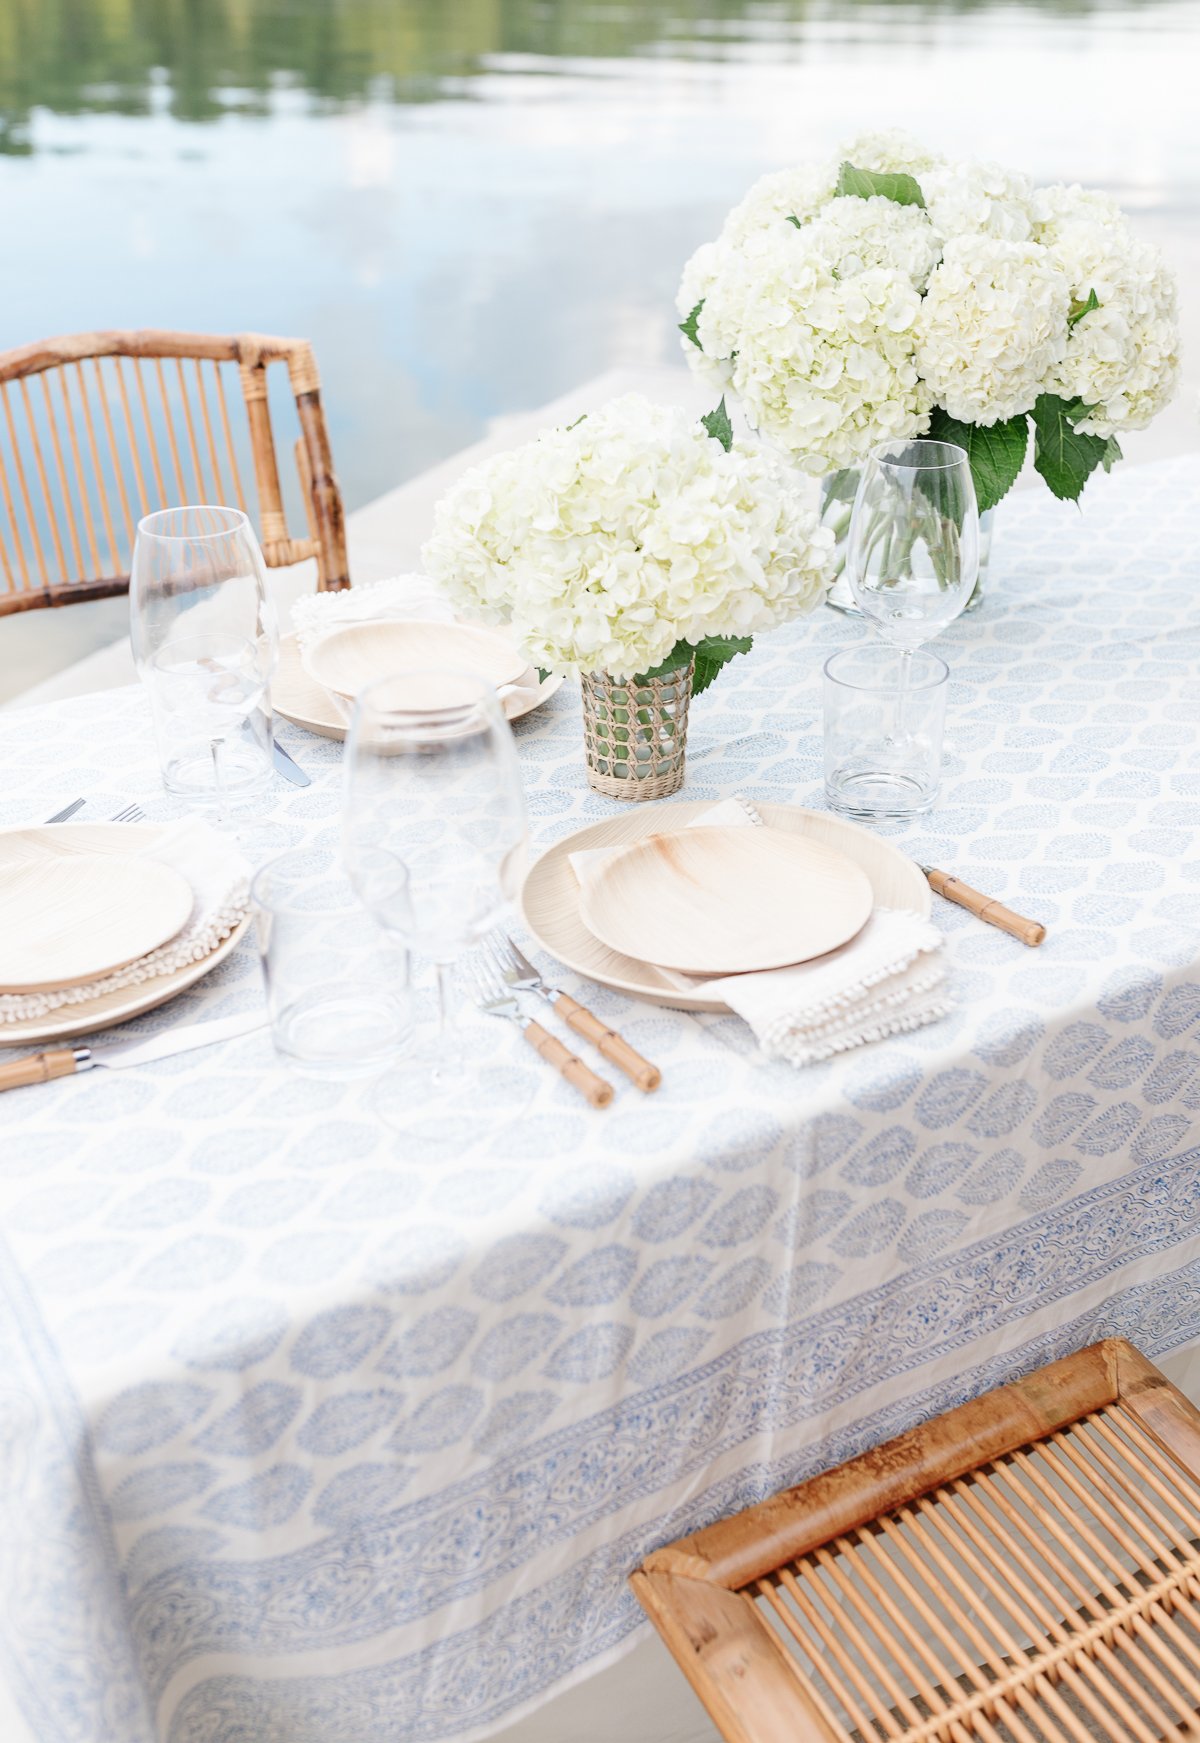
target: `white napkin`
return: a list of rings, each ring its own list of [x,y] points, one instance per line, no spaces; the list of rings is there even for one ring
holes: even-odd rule
[[[290,615],[292,625],[302,656],[331,630],[353,622],[402,620],[453,621],[455,614],[452,605],[438,593],[432,581],[423,574],[409,573],[336,591],[305,594],[293,604]]]
[[[423,574],[409,573],[334,592],[309,594],[300,598],[291,608],[291,620],[305,670],[311,678],[307,656],[327,634],[350,623],[397,621],[456,621],[452,605],[438,593],[432,581]],[[516,682],[498,688],[496,694],[509,719],[529,708],[541,686],[535,669],[529,665]],[[324,691],[348,722],[353,712],[353,704],[335,692]]]
[[[161,828],[150,841],[136,827],[128,825],[131,855],[166,864],[184,875],[193,889],[194,901],[191,917],[173,939],[132,963],[94,981],[66,989],[26,994],[0,994],[0,1025],[31,1020],[176,971],[207,956],[232,933],[249,912],[249,865],[227,838],[200,819],[189,819]]]
[[[665,978],[682,992],[698,990],[722,1000],[749,1024],[767,1057],[783,1059],[799,1066],[815,1063],[868,1042],[930,1024],[953,1008],[943,989],[947,971],[941,958],[942,934],[916,911],[876,908],[860,933],[846,945],[811,962],[773,971],[720,977],[689,976],[659,968]],[[688,826],[762,826],[762,818],[748,801],[738,798],[723,801]],[[625,848],[583,851],[569,857],[582,885]]]

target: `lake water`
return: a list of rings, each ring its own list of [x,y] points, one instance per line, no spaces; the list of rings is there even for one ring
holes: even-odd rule
[[[733,0],[263,0],[0,0],[0,209],[6,214],[0,346],[55,332],[113,325],[275,330],[312,337],[323,371],[337,463],[351,508],[475,439],[496,415],[535,406],[608,367],[676,356],[673,298],[682,262],[759,172],[816,153],[865,126],[905,125],[944,149],[1006,159],[1039,177],[1104,184],[1136,212],[1148,236],[1177,244],[1186,264],[1200,253],[1200,134],[1193,117],[1200,44],[1200,0],[1038,3]]]

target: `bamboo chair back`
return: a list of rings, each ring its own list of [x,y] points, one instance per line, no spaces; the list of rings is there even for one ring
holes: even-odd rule
[[[1088,1743],[1200,1737],[1200,1414],[1131,1345],[1114,1338],[949,1413],[851,1462],[652,1554],[631,1580],[635,1591],[728,1743]]]
[[[85,334],[44,341],[0,354],[0,615],[126,592],[137,523],[146,513],[173,505],[215,503],[241,507],[256,522],[265,560],[273,568],[315,557],[322,590],[349,586],[342,498],[333,467],[315,359],[309,342],[251,334],[223,336],[147,330]],[[300,432],[294,448],[308,529],[300,538],[288,533],[268,391],[268,371],[273,364],[286,364]]]

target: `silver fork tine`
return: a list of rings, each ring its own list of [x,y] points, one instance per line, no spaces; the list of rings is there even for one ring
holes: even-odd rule
[[[469,996],[478,1002],[487,996],[480,971],[478,957],[472,957],[461,962],[460,971]]]
[[[513,971],[516,965],[497,934],[491,933],[483,942],[484,948],[503,977]]]
[[[476,1003],[487,1013],[516,1023],[526,1041],[595,1107],[607,1106],[613,1099],[612,1086],[593,1072],[558,1039],[522,1013],[514,987],[502,983],[488,957],[477,951],[470,960],[462,965],[463,978],[474,984]]]
[[[497,1000],[505,999],[512,996],[511,989],[504,987],[494,969],[484,958],[476,956],[471,965],[475,973],[477,983],[484,997]]]
[[[129,804],[116,813],[110,820],[114,822],[136,822],[144,819],[144,813],[138,803],[134,802]]]

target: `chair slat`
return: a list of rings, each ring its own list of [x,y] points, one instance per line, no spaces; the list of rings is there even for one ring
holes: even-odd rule
[[[30,441],[48,513],[50,529],[59,566],[60,576],[67,576],[69,570],[58,528],[58,518],[54,513],[49,481],[27,381],[21,377],[20,387],[27,426],[30,433]]]
[[[136,383],[142,412],[146,441],[154,476],[158,504],[164,506],[170,501],[165,485],[159,461],[157,444],[154,437],[154,430],[145,383],[145,372],[140,359],[135,359],[133,365],[134,378]],[[149,498],[147,504],[143,512],[149,512]]]
[[[84,424],[94,471],[94,478],[110,553],[111,572],[114,577],[120,574],[121,566],[104,480],[94,424],[86,388],[86,382],[81,362],[76,362],[73,366],[78,391],[84,414]],[[81,479],[81,490],[85,487]]]
[[[200,359],[193,359],[197,395],[202,415],[208,453],[214,480],[214,501],[224,502],[224,490],[220,469]],[[214,365],[218,370],[220,365]]]
[[[230,465],[239,508],[246,513],[246,504],[241,481],[241,476],[233,440],[228,407],[224,385],[224,379],[218,364],[213,364],[218,402]]]
[[[181,358],[175,360],[183,412],[191,460],[195,475],[199,502],[204,502],[208,494],[202,473],[196,429],[193,420],[187,383]]]
[[[92,363],[97,385],[97,395],[106,431],[115,479],[120,499],[128,549],[131,553],[136,533],[136,521],[131,509],[109,400],[99,359],[93,358]]]
[[[0,397],[3,403],[6,424],[9,435],[15,472],[24,509],[29,536],[32,543],[43,587],[49,586],[49,576],[36,518],[32,504],[13,412],[8,392],[8,382],[0,382]],[[19,549],[23,549],[16,526],[14,517],[14,539]],[[25,565],[22,561],[22,571],[26,578],[26,586],[30,585]]]
[[[62,496],[62,501],[78,571],[82,572],[84,568],[84,558],[73,504],[71,499],[58,431],[57,417],[50,394],[50,373],[45,373],[41,378],[46,408],[49,432],[53,449]]]
[[[87,483],[69,388],[70,380],[65,368],[53,372],[57,379],[65,413],[64,421],[74,466],[74,479],[93,568],[93,574],[98,578],[104,571],[98,543],[95,523],[87,490]]]
[[[184,480],[178,444],[176,439],[174,422],[161,358],[154,358],[153,363],[163,409],[164,425],[169,447],[178,490],[178,502],[182,504],[188,501],[188,492]]]

